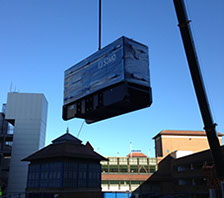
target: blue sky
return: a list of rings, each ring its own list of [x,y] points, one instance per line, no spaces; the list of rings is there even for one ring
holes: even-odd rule
[[[119,155],[124,156],[128,154],[130,149],[130,141],[133,145],[133,149],[139,149],[147,155],[150,150],[150,155],[154,157],[154,143],[152,139],[158,132],[165,129],[180,130],[203,130],[203,125],[191,79],[179,30],[177,24],[178,24],[172,0],[161,1],[149,0],[102,0],[102,46],[105,46],[123,35],[149,46],[151,82],[153,94],[153,104],[148,108],[89,125],[85,124],[79,137],[83,142],[90,141],[94,148],[104,155],[109,156]],[[0,104],[6,102],[11,83],[13,91],[33,93],[44,93],[49,103],[46,141],[47,145],[54,139],[63,134],[68,126],[73,135],[77,135],[82,123],[82,119],[73,119],[66,122],[62,120],[63,91],[64,71],[98,50],[98,0],[11,0],[0,0],[0,6],[0,80]],[[223,113],[224,109],[224,77],[223,56],[224,36],[224,0],[213,1],[207,0],[186,1],[187,10],[189,17],[192,21],[191,26],[194,37],[203,76],[214,120],[218,124],[217,131],[224,133]]]

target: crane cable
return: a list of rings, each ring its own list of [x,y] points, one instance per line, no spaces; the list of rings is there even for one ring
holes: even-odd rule
[[[101,33],[101,9],[102,11],[101,6],[101,0],[99,0],[99,45],[98,50],[101,50],[101,36],[102,38]],[[80,134],[83,127],[85,121],[83,121],[83,122],[78,133],[77,137],[79,137]]]
[[[82,124],[78,133],[77,137],[79,137],[80,134],[84,124],[85,120],[84,120]]]
[[[101,50],[101,0],[99,0],[99,45],[98,50]],[[78,133],[77,137],[79,137],[80,134],[83,127],[85,121],[83,121],[83,122]]]
[[[101,0],[99,0],[99,45],[98,50],[101,50]]]

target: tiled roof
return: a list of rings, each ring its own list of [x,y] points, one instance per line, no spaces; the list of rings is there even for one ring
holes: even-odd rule
[[[130,153],[127,157],[147,157],[147,156],[140,152],[134,152]]]
[[[26,161],[43,160],[57,158],[64,158],[83,159],[87,159],[99,161],[104,160],[108,161],[108,160],[99,154],[94,151],[92,147],[89,142],[87,145],[85,145],[81,144],[81,141],[68,133],[65,134],[53,141],[52,140],[53,144],[49,145],[46,147],[34,153],[22,160],[22,161]]]
[[[163,130],[154,137],[153,138],[154,140],[157,136],[164,135],[171,135],[186,136],[206,136],[206,135],[205,131],[192,131],[176,130]],[[219,137],[221,137],[224,135],[218,132],[217,133]]]
[[[70,142],[78,144],[80,144],[83,142],[69,133],[65,133],[65,134],[52,141],[53,144],[65,142]]]
[[[102,174],[102,181],[104,180],[108,181],[113,180],[118,180],[123,181],[127,180],[134,181],[144,181],[148,179],[151,175],[152,174]]]

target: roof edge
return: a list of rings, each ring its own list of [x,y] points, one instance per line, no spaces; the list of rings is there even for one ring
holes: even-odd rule
[[[152,138],[152,139],[156,139],[158,136],[165,135],[175,135],[184,136],[188,135],[191,136],[189,135],[196,136],[206,136],[206,132],[205,131],[189,130],[164,130],[160,131],[157,135]],[[219,132],[217,132],[218,137],[220,137],[224,136],[224,134],[223,134]],[[203,134],[199,134],[200,133],[205,133]],[[186,132],[186,134],[183,133]],[[192,133],[192,134],[189,133],[193,132]],[[176,131],[176,135],[175,133]],[[198,132],[198,135],[197,133]]]

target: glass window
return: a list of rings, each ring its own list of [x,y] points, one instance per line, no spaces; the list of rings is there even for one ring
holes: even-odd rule
[[[108,181],[103,181],[100,183],[104,184],[108,184]]]
[[[112,162],[116,162],[117,160],[117,158],[109,158],[109,161]]]
[[[110,165],[109,169],[110,167],[109,171],[110,169],[110,172],[118,172],[118,166],[116,165]]]
[[[12,141],[6,141],[5,144],[9,146],[12,146]]]
[[[142,164],[147,164],[147,158],[139,158],[139,162],[140,166]]]
[[[130,164],[134,164],[137,165],[137,158],[129,158],[129,162]]]
[[[48,165],[48,172],[46,172],[45,177],[45,178],[48,182],[48,186],[51,187],[59,187],[61,186],[61,182],[62,172],[61,174],[62,168],[62,163],[60,162],[50,162]]]
[[[120,165],[119,169],[120,167],[120,172],[126,172],[127,174],[128,170],[128,166],[124,165]]]
[[[133,173],[137,173],[138,171],[138,166],[136,165],[131,165],[130,168],[130,172]]]
[[[60,179],[61,174],[60,169],[57,173],[57,179]]]
[[[127,159],[127,158],[122,157],[120,158],[119,159],[119,164],[122,165],[127,165],[128,164]]]
[[[120,181],[120,184],[125,185],[129,185],[129,181]]]
[[[119,184],[119,181],[110,181],[110,184]]]
[[[30,164],[29,166],[28,177],[27,186],[30,187],[39,187],[39,183],[40,169],[40,165],[38,164]]]
[[[140,166],[140,168],[139,172],[142,173],[148,173],[148,166],[144,165],[145,166]]]
[[[156,166],[150,166],[150,173],[154,173],[156,170]]]
[[[117,158],[109,158],[109,164],[111,164],[116,165],[117,163]]]
[[[108,172],[108,165],[102,165],[102,172]]]
[[[156,158],[149,158],[149,164],[156,164]]]
[[[140,185],[140,181],[131,181],[131,184],[136,184]]]

